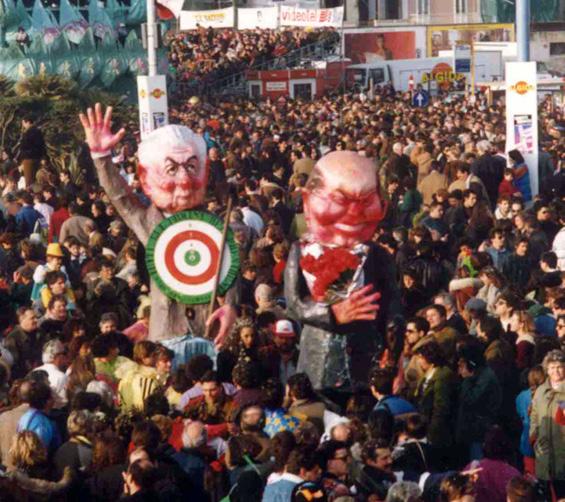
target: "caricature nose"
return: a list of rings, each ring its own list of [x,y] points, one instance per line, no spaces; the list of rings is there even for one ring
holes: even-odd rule
[[[191,175],[190,175],[186,169],[182,168],[180,168],[177,177],[178,181],[178,184],[183,188],[191,188],[193,183]]]
[[[353,201],[349,203],[348,213],[355,216],[359,216],[363,211],[363,203],[359,201]]]

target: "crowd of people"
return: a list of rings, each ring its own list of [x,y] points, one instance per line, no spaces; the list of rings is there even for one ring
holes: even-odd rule
[[[0,479],[1,500],[170,500],[347,501],[527,502],[565,498],[565,152],[563,110],[541,103],[539,172],[531,171],[518,150],[505,153],[504,103],[440,96],[424,109],[413,109],[410,97],[384,87],[371,98],[361,93],[330,96],[310,102],[230,100],[174,104],[170,120],[187,125],[205,138],[208,147],[209,187],[205,209],[222,216],[229,196],[235,201],[230,221],[241,258],[238,317],[233,331],[219,350],[201,332],[187,332],[182,345],[149,341],[150,285],[141,247],[115,212],[86,157],[82,165],[88,181],[77,186],[66,171],[55,174],[44,158],[44,146],[25,149],[16,160],[4,153],[1,166],[0,271],[0,405],[0,460],[5,469]],[[316,160],[333,150],[351,150],[373,160],[387,212],[372,240],[393,257],[403,314],[387,320],[385,333],[376,333],[369,381],[352,388],[314,389],[307,375],[296,371],[302,326],[286,314],[284,272],[290,244],[306,233],[302,194]],[[143,206],[149,204],[136,173],[136,141],[128,136],[112,159]],[[223,56],[259,46],[251,34],[201,33],[196,37]],[[23,144],[41,144],[41,134],[30,118],[25,118]],[[271,31],[259,36],[270,48],[277,43]]]
[[[211,83],[233,74],[241,72],[260,64],[282,58],[293,50],[318,42],[332,46],[340,39],[335,29],[319,29],[307,31],[302,29],[292,28],[277,30],[258,28],[254,30],[217,30],[201,28],[187,32],[169,34],[166,41],[168,50],[169,71],[178,81],[185,82]]]

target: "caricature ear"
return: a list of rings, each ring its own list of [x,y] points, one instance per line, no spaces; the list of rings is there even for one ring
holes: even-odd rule
[[[140,163],[138,163],[138,174],[142,189],[146,196],[151,199],[151,190],[149,185],[147,182],[147,169]]]

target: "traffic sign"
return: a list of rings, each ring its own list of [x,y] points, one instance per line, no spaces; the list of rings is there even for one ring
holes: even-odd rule
[[[422,90],[418,90],[414,95],[412,101],[413,106],[418,107],[426,107],[429,103],[429,95],[426,91]]]

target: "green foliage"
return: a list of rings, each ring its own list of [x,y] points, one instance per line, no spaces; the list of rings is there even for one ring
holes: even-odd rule
[[[76,183],[81,181],[81,167],[78,163],[78,155],[79,149],[84,140],[84,134],[78,117],[79,113],[97,102],[115,107],[114,122],[116,127],[135,121],[136,111],[134,107],[125,103],[121,98],[98,89],[81,90],[74,81],[64,79],[59,76],[47,75],[39,75],[20,81],[14,85],[5,78],[0,78],[0,148],[8,147],[15,148],[21,133],[20,118],[26,114],[32,114],[44,135],[48,150],[49,161],[59,170],[66,169],[71,170],[71,176]]]

